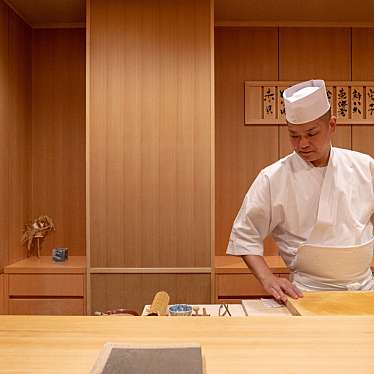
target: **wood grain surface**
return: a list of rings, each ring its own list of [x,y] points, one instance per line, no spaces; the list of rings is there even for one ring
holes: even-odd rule
[[[123,1],[105,1],[91,0],[90,5],[90,37],[89,148],[89,178],[90,198],[88,202],[90,211],[90,266],[95,267],[204,267],[211,265],[211,43],[211,16],[210,1]]]
[[[8,119],[7,123],[8,129],[8,181],[9,185],[8,204],[8,233],[9,237],[8,258],[9,264],[25,257],[25,250],[20,241],[23,225],[30,220],[31,210],[31,137],[31,30],[14,12],[9,10],[9,47],[8,51],[9,61],[8,74],[9,78],[8,87]],[[1,180],[1,184],[7,181]]]
[[[287,303],[287,306],[293,315],[309,316],[312,315],[374,315],[374,291],[328,291],[326,292],[305,292],[303,298],[295,300],[290,298]]]
[[[55,247],[69,247],[69,255],[85,255],[85,137],[85,29],[34,29],[32,44],[32,185],[29,192],[32,196],[32,218],[46,214],[53,218],[56,230],[50,233],[44,241],[42,247],[42,255],[51,255],[51,249]]]
[[[0,316],[0,373],[47,374],[52,372],[62,374],[87,373],[92,369],[100,351],[107,342],[145,345],[194,343],[201,344],[203,357],[206,367],[206,374],[291,373],[374,373],[374,317],[367,316],[353,317],[295,317],[291,316],[247,317],[224,318],[220,317],[120,317],[116,316],[92,317]]]

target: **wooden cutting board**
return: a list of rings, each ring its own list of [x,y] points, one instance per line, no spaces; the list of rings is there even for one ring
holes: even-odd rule
[[[324,292],[304,292],[304,297],[296,300],[289,298],[286,306],[293,315],[299,315],[303,316],[312,315],[374,315],[374,291],[328,291]]]

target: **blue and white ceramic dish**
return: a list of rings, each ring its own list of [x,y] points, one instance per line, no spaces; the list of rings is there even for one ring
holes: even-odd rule
[[[169,311],[169,315],[172,316],[190,316],[192,313],[192,307],[191,305],[183,304],[173,304],[175,305],[170,305],[168,309]]]

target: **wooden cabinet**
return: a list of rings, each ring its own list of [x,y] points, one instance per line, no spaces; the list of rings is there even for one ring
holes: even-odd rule
[[[82,315],[86,314],[85,289],[86,269],[85,256],[72,256],[66,262],[60,263],[53,262],[51,257],[44,256],[39,259],[35,257],[31,257],[5,267],[5,307],[8,314],[73,315]]]
[[[0,315],[3,314],[5,314],[5,297],[4,292],[5,288],[4,283],[4,274],[1,273],[0,276]]]
[[[215,256],[215,302],[218,303],[226,302],[233,303],[240,303],[241,300],[247,298],[269,296],[260,283],[251,272],[240,257],[232,256]],[[282,259],[278,256],[265,256],[265,260],[272,272],[277,276],[288,277],[289,271]]]
[[[215,302],[218,303],[226,302],[233,303],[238,303],[243,299],[248,298],[269,296],[260,283],[251,272],[240,257],[232,256],[215,256]],[[279,277],[283,277],[288,278],[290,272],[286,265],[280,256],[264,256],[265,260],[273,274]],[[374,258],[373,260],[371,268],[374,272]]]
[[[8,302],[8,314],[15,315],[85,315],[85,307],[83,299],[54,299],[50,298],[46,299],[42,299],[35,297],[37,298],[27,298],[23,299],[19,298],[10,298]]]

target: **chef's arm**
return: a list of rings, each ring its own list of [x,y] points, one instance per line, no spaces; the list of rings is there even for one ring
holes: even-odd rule
[[[287,300],[287,295],[295,299],[303,296],[302,292],[296,287],[287,279],[274,276],[274,275],[269,268],[264,259],[263,256],[253,255],[244,255],[241,256],[247,265],[253,272],[256,277],[261,283],[266,291],[269,293],[277,300],[285,303]]]

